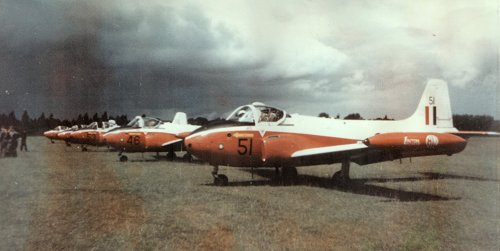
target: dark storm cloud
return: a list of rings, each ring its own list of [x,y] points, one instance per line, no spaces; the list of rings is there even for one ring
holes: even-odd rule
[[[100,95],[109,75],[108,69],[96,55],[97,41],[96,36],[99,29],[99,16],[92,5],[82,4],[70,4],[58,1],[4,1],[1,9],[2,27],[0,31],[0,38],[4,42],[0,50],[2,57],[2,67],[0,71],[3,89],[1,107],[3,111],[26,109],[33,113],[38,114],[42,112],[53,112],[61,116],[74,116],[75,113],[87,110],[92,111],[100,108],[102,98]]]
[[[26,109],[35,114],[45,111],[60,116],[73,117],[77,113],[103,111],[133,115],[145,113],[169,119],[177,109],[194,116],[228,112],[236,106],[255,101],[262,101],[285,108],[292,112],[316,114],[322,111],[333,113],[361,112],[369,117],[381,116],[380,110],[400,117],[411,113],[424,84],[430,79],[441,79],[449,83],[453,107],[458,112],[496,114],[498,39],[492,35],[491,14],[485,3],[471,6],[466,2],[457,3],[450,9],[448,4],[403,4],[390,1],[386,4],[353,2],[346,4],[329,1],[306,2],[298,1],[284,5],[280,2],[174,1],[65,1],[61,0],[43,1],[3,0],[0,4],[0,112]]]

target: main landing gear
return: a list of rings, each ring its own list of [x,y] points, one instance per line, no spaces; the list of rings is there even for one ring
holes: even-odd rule
[[[173,161],[174,160],[176,156],[173,150],[169,151],[168,151],[166,156],[167,160]]]
[[[275,178],[274,178],[278,183],[286,186],[287,185],[292,185],[297,183],[297,179],[298,173],[296,168],[291,166],[285,166],[280,168],[276,167],[276,171]],[[214,178],[214,185],[219,186],[224,186],[228,185],[228,178],[226,175],[222,174],[218,174],[219,169],[217,165],[214,165],[213,168],[212,175]]]
[[[82,145],[81,147],[81,151],[84,152],[88,151],[89,150],[85,147],[87,146]]]
[[[123,155],[123,152],[119,152],[118,154],[119,160],[120,162],[124,162],[128,161],[128,157],[125,155]]]
[[[332,177],[332,181],[336,182],[345,183],[350,181],[349,173],[350,169],[350,159],[348,158],[344,158],[341,165],[341,170],[337,171]]]
[[[296,168],[292,166],[284,166],[280,168],[282,169],[281,170],[277,167],[276,166],[275,177],[276,181],[277,181],[281,184],[286,186],[291,185],[293,185],[297,183],[297,179],[298,173]]]
[[[213,168],[212,175],[214,178],[214,185],[219,186],[227,186],[228,184],[228,178],[226,175],[222,174],[218,174],[218,169],[219,169],[217,165],[214,165]]]

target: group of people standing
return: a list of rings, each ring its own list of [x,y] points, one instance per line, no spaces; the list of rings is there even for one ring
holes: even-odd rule
[[[26,141],[27,136],[26,131],[23,130],[21,133],[18,132],[11,126],[7,128],[2,126],[0,132],[0,157],[17,157],[17,153],[18,141],[21,137],[21,142],[20,151],[28,151]]]

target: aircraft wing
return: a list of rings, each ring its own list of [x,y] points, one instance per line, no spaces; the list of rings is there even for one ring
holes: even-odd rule
[[[458,131],[456,132],[451,132],[449,133],[463,138],[476,137],[500,137],[500,133],[498,132],[479,131]]]
[[[323,147],[306,149],[294,152],[294,153],[290,156],[294,158],[299,157],[304,157],[308,156],[325,154],[338,153],[344,153],[367,148],[369,147],[360,141],[356,142],[358,143],[341,145]]]
[[[182,139],[177,139],[175,140],[169,141],[165,143],[162,144],[162,147],[170,145],[178,142],[182,141]]]

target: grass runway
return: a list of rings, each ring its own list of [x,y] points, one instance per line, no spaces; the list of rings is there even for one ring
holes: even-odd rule
[[[330,177],[341,165],[299,167],[299,184],[292,186],[279,186],[270,181],[274,169],[256,169],[252,180],[250,169],[221,167],[219,172],[228,175],[230,183],[228,187],[216,187],[211,184],[210,166],[197,163],[152,161],[154,154],[128,154],[131,161],[124,163],[118,161],[116,152],[107,152],[104,148],[83,153],[76,146],[68,147],[59,142],[53,144],[41,137],[32,137],[27,139],[31,152],[19,152],[19,158],[0,158],[0,249],[5,250],[150,250],[154,249],[177,250],[387,250],[500,250],[500,139],[471,138],[465,151],[451,157],[443,156],[406,159],[364,166],[351,165],[352,183],[346,187],[330,183]]]

